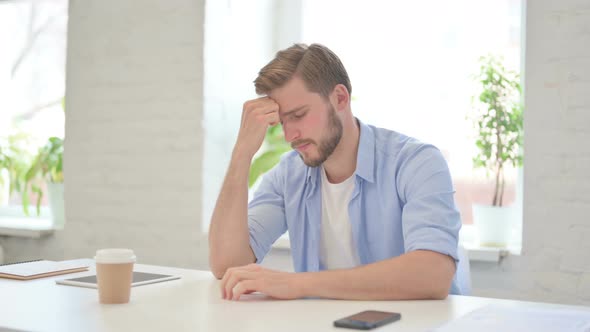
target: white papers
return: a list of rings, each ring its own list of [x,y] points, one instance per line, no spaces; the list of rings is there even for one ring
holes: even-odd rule
[[[523,308],[522,306],[500,305],[488,305],[450,322],[439,328],[434,330],[436,332],[455,332],[470,331],[485,332],[489,331],[514,332],[528,331],[543,332],[590,332],[590,310],[565,309],[548,309],[542,306],[534,306]]]
[[[81,268],[89,266],[87,259],[75,259],[77,260],[59,261],[60,262],[44,260],[36,261],[0,266],[0,273],[4,274],[24,277],[28,277],[36,275]]]

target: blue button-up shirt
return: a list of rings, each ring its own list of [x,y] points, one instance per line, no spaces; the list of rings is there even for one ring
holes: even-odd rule
[[[461,226],[460,215],[454,203],[454,191],[447,163],[437,148],[396,132],[367,125],[359,121],[360,135],[355,175],[355,187],[348,208],[353,238],[362,265],[395,257],[416,250],[430,250],[451,256],[458,262],[458,233]],[[264,175],[259,187],[249,205],[248,216],[250,244],[258,262],[262,260],[276,240],[288,230],[294,266],[296,272],[317,271],[325,269],[320,262],[320,230],[322,211],[320,167],[311,168],[305,165],[295,150],[284,155],[279,164]],[[451,286],[451,294],[461,294],[456,275]]]

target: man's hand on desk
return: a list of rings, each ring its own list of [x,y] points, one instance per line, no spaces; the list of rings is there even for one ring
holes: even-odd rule
[[[260,292],[272,297],[279,299],[295,299],[303,297],[297,284],[297,274],[293,273],[273,270],[265,268],[257,264],[250,264],[245,266],[231,268],[227,270],[222,279],[221,286],[222,298],[230,300],[238,300],[241,295],[256,292]]]

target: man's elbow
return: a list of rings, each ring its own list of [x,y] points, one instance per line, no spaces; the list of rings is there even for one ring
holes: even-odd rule
[[[450,287],[443,285],[439,287],[437,287],[431,291],[430,298],[434,300],[443,300],[447,298],[450,290]]]
[[[211,257],[209,259],[209,266],[211,271],[215,277],[215,278],[219,279],[223,278],[224,275],[226,271],[230,266],[229,265],[224,263],[218,259],[213,259],[215,258]]]
[[[237,260],[230,257],[216,257],[210,256],[209,261],[209,266],[213,274],[217,279],[221,279],[229,268],[243,266],[255,262],[255,259],[251,259],[242,258]]]
[[[432,275],[436,275],[435,281],[431,283],[428,292],[429,298],[436,300],[443,300],[447,298],[451,289],[454,276],[456,272],[456,265],[454,260],[450,256],[446,256],[442,259],[438,259],[437,262],[439,264],[433,264],[434,270],[432,271]]]
[[[430,295],[432,299],[437,300],[443,300],[447,298],[449,294],[451,288],[454,275],[454,269],[450,269],[452,270],[444,271],[447,273],[441,273],[441,276],[436,283],[433,284],[430,290]]]
[[[216,279],[222,279],[225,273],[225,270],[211,268],[211,271]]]

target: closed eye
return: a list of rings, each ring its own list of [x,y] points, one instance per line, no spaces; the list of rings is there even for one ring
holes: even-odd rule
[[[295,119],[300,119],[304,117],[307,113],[307,111],[300,111],[302,112],[297,112],[292,114],[290,117],[290,118]]]
[[[297,121],[304,117],[307,113],[309,110],[309,105],[303,105],[298,107],[297,107],[289,111],[283,112],[279,112],[280,119],[282,123],[286,121]]]

